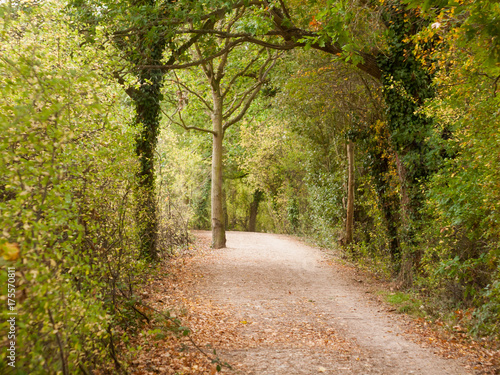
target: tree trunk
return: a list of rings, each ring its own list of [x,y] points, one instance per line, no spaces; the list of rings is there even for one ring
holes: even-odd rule
[[[141,243],[141,256],[150,260],[156,260],[158,256],[156,243],[157,239],[158,226],[156,200],[155,185],[154,153],[156,148],[159,130],[161,91],[161,86],[163,75],[161,71],[143,71],[140,77],[141,86],[136,92],[134,98],[136,109],[135,125],[143,128],[136,138],[136,153],[140,161],[141,166],[139,173],[139,190],[137,194],[137,201],[136,218],[139,229],[139,235]]]
[[[406,168],[400,158],[399,154],[395,151],[395,158],[398,175],[401,191],[401,217],[402,223],[404,228],[407,228],[409,225],[411,205],[410,199],[408,194],[407,179],[407,175]]]
[[[256,223],[259,205],[263,197],[263,193],[261,190],[257,189],[253,194],[253,200],[250,205],[249,219],[248,230],[250,232],[255,232],[256,230]]]
[[[225,227],[225,219],[223,207],[223,139],[224,133],[222,120],[222,108],[223,100],[217,87],[212,90],[214,109],[212,116],[212,122],[214,134],[213,139],[212,168],[211,204],[212,230],[212,247],[217,249],[226,247]]]
[[[353,238],[353,232],[354,210],[354,143],[350,140],[347,145],[348,169],[348,195],[347,208],[346,231],[346,245],[348,245],[352,242]]]
[[[397,196],[389,194],[390,182],[387,176],[390,174],[390,168],[389,159],[384,157],[380,147],[375,148],[377,149],[371,150],[370,155],[373,161],[370,172],[373,177],[381,211],[383,215],[386,228],[389,239],[389,247],[392,263],[399,266],[400,258],[400,248],[398,234],[398,229],[400,225],[400,215],[398,215],[400,204],[400,200]],[[387,143],[384,147],[391,148]]]

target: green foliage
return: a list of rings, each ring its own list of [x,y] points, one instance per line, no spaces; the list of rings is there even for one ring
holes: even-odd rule
[[[210,165],[207,157],[210,153],[207,135],[194,132],[186,133],[172,125],[162,124],[162,131],[159,138],[157,157],[157,187],[161,225],[160,224],[161,238],[160,248],[164,249],[176,247],[185,244],[188,228],[205,229],[210,228]]]
[[[118,88],[107,79],[112,63],[107,50],[96,51],[82,45],[83,39],[72,27],[62,12],[63,5],[55,1],[47,1],[24,10],[12,8],[10,3],[0,5],[3,15],[0,26],[0,181],[1,243],[3,248],[12,243],[19,248],[19,259],[11,255],[1,259],[0,283],[7,284],[5,266],[16,267],[17,305],[16,371],[20,373],[43,374],[90,372],[99,367],[111,367],[115,361],[111,337],[115,323],[127,317],[125,301],[143,276],[144,266],[138,259],[137,228],[134,223],[134,189],[137,183],[136,174],[139,166],[134,156],[134,131],[125,125],[131,121],[132,110],[124,104],[124,99]],[[3,309],[0,330],[5,338],[7,312]],[[5,350],[0,357],[0,371],[7,369]]]
[[[399,236],[400,222],[400,215],[399,210],[400,206],[399,183],[398,174],[396,169],[395,156],[390,144],[388,127],[386,122],[377,120],[367,129],[360,133],[360,145],[362,149],[366,154],[363,159],[363,165],[367,170],[370,177],[365,180],[364,194],[368,196],[366,198],[367,212],[368,216],[374,218],[375,223],[370,237],[375,238],[387,237],[387,246],[383,245],[379,247],[380,251],[388,246],[392,261],[397,268],[400,258],[400,240]],[[376,208],[372,205],[376,204]]]
[[[491,335],[493,336],[497,334],[500,327],[500,275],[497,274],[494,281],[483,289],[481,298],[483,303],[474,312],[473,316],[475,320],[473,327],[473,333],[483,335]]]
[[[345,205],[342,199],[344,194],[345,174],[345,166],[340,165],[330,173],[322,171],[310,171],[306,178],[306,182],[308,197],[308,219],[310,222],[310,232],[319,243],[324,246],[329,246],[337,241],[341,234],[341,228],[343,225],[343,219],[345,215]]]
[[[500,73],[498,65],[492,64],[490,51],[495,52],[494,30],[482,27],[483,32],[470,33],[470,28],[488,24],[490,18],[498,16],[499,10],[487,1],[483,8],[489,12],[488,18],[481,18],[482,12],[475,3],[466,2],[459,4],[442,4],[433,15],[435,22],[418,36],[419,40],[432,38],[439,41],[438,48],[429,55],[437,69],[434,81],[439,96],[426,104],[425,113],[434,116],[437,124],[429,141],[444,160],[440,167],[430,180],[426,196],[425,213],[433,224],[426,228],[421,240],[426,247],[422,261],[423,269],[418,281],[420,287],[426,290],[433,290],[433,297],[446,306],[472,309],[473,313],[467,323],[475,334],[492,334],[497,327],[500,300],[497,292],[499,256],[499,232],[498,202],[500,174],[495,166],[498,162],[498,113],[499,101],[495,80]],[[474,19],[475,26],[469,24]]]
[[[251,35],[261,35],[266,33],[270,29],[272,29],[272,23],[270,19],[265,16],[267,11],[263,8],[257,8],[252,10],[248,16],[237,21],[235,24],[234,30],[237,32],[242,32],[247,33]]]
[[[354,65],[363,62],[363,58],[359,54],[360,51],[372,51],[383,46],[384,42],[382,38],[383,32],[383,26],[379,19],[381,13],[375,10],[376,4],[353,0],[328,0],[325,4],[317,2],[320,8],[314,13],[310,22],[309,27],[316,31],[316,35],[304,38],[303,40],[306,44],[306,50],[313,43],[317,43],[321,48],[330,43],[334,43],[340,46],[342,52],[336,57],[343,61],[352,63]]]
[[[282,233],[290,233],[302,229],[301,214],[305,213],[304,184],[301,182],[305,173],[304,168],[306,164],[305,146],[295,134],[287,130],[282,122],[272,121],[267,120],[267,124],[263,123],[246,124],[241,130],[241,145],[246,151],[242,156],[242,170],[247,174],[248,184],[254,189],[259,189],[264,192],[268,200],[263,206],[267,208],[266,212],[270,216],[265,218],[261,217],[261,229],[265,231],[272,231]]]
[[[425,182],[436,167],[437,161],[433,160],[434,155],[427,142],[432,130],[432,118],[418,111],[424,100],[434,97],[434,92],[431,82],[432,77],[419,59],[413,53],[414,47],[411,37],[424,27],[427,21],[420,16],[417,11],[405,9],[398,1],[387,2],[385,14],[385,22],[388,27],[387,33],[388,51],[378,58],[378,64],[383,72],[384,97],[386,106],[385,110],[391,145],[401,158],[406,172],[405,176],[410,202],[410,210],[414,220],[418,220],[418,210],[422,203],[421,188],[417,186]],[[430,48],[433,44],[429,42],[426,48]]]
[[[429,302],[445,310],[455,308],[472,309],[470,328],[477,333],[491,334],[498,326],[498,275],[499,253],[498,180],[498,78],[500,71],[489,51],[495,51],[496,30],[492,20],[498,17],[497,5],[487,1],[483,10],[476,2],[441,4],[435,13],[424,14],[418,9],[408,9],[396,0],[384,4],[385,39],[377,62],[383,73],[383,105],[376,87],[364,93],[363,82],[337,65],[334,71],[326,61],[308,53],[306,61],[297,53],[282,73],[280,93],[270,102],[276,109],[270,112],[267,131],[243,133],[244,146],[251,151],[242,161],[251,181],[266,190],[267,200],[279,221],[290,224],[291,218],[297,217],[294,205],[298,201],[300,226],[288,228],[316,237],[323,244],[333,244],[344,230],[345,166],[343,146],[346,135],[356,141],[357,180],[355,222],[357,243],[351,253],[360,263],[393,271],[399,284],[413,285]],[[342,42],[354,38],[348,25],[335,26],[335,17],[354,11],[352,5],[337,3],[311,21],[310,26],[325,34],[329,25],[333,39]],[[366,113],[349,108],[345,102],[356,102]],[[308,37],[306,43],[320,43],[320,37]],[[301,160],[304,172],[296,173],[297,160]],[[281,122],[279,127],[268,125],[275,119]],[[369,95],[374,107],[367,106],[368,101],[364,95]],[[296,146],[288,147],[288,136]],[[305,189],[299,187],[299,180],[305,183]]]
[[[203,187],[200,196],[196,198],[193,202],[194,215],[193,219],[193,227],[196,229],[202,229],[206,230],[210,229],[210,190],[211,182],[208,177],[203,185]]]
[[[500,4],[496,1],[487,0],[479,2],[470,0],[464,1],[440,0],[405,0],[406,3],[413,7],[421,7],[423,11],[433,15],[437,15],[436,20],[438,28],[460,28],[463,32],[458,42],[464,47],[468,44],[480,40],[484,52],[487,56],[487,62],[493,66],[500,61],[500,27],[498,21],[498,15],[500,12]]]
[[[342,240],[345,223],[346,188],[345,141],[350,140],[356,143],[355,243],[348,253],[360,263],[396,276],[398,284],[411,285],[430,301],[445,309],[468,308],[473,332],[490,334],[498,330],[499,298],[499,225],[498,118],[499,50],[498,1],[482,1],[411,0],[413,9],[393,0],[378,3],[359,1],[290,1],[280,24],[308,29],[293,41],[305,44],[305,50],[284,56],[281,70],[266,81],[264,90],[241,128],[226,131],[225,170],[226,221],[231,229],[246,229],[254,192],[263,192],[258,230],[307,234],[326,246]],[[0,187],[1,202],[18,221],[8,224],[2,249],[7,259],[16,258],[16,243],[48,243],[54,254],[39,261],[56,271],[58,283],[71,293],[73,273],[78,281],[88,272],[100,287],[78,286],[81,295],[116,282],[117,271],[101,271],[95,259],[122,256],[130,260],[132,275],[142,266],[133,260],[137,231],[153,239],[158,222],[163,225],[161,245],[167,248],[187,237],[187,227],[205,228],[209,226],[209,151],[207,137],[179,133],[170,124],[209,130],[212,93],[207,87],[203,69],[196,67],[166,75],[168,85],[163,86],[163,72],[145,65],[172,64],[210,56],[232,41],[213,34],[190,34],[178,29],[188,19],[191,27],[245,33],[276,43],[278,37],[262,36],[274,28],[269,9],[257,5],[235,10],[231,1],[192,2],[101,2],[74,0],[72,11],[85,25],[84,36],[74,36],[77,41],[113,46],[123,60],[111,69],[131,97],[136,110],[137,133],[116,126],[120,111],[126,112],[114,87],[105,89],[95,76],[95,71],[104,71],[104,58],[75,51],[60,67],[65,76],[47,72],[59,63],[53,38],[51,64],[40,65],[35,50],[16,60],[13,48],[2,62],[3,123],[25,116],[36,122],[13,122],[15,144],[4,141],[4,149],[19,159],[8,160]],[[224,74],[219,76],[229,109],[225,120],[234,116],[250,92],[259,68],[247,63],[266,59],[259,46],[241,45],[205,64],[205,72],[223,62]],[[360,52],[376,51],[382,79],[377,83],[340,62],[361,63]],[[71,240],[82,249],[75,258],[88,256],[89,269],[65,265],[74,247],[65,247]],[[130,153],[134,133],[135,150],[140,159],[143,191],[138,193],[134,168],[126,169],[124,164],[136,166]],[[141,228],[131,222],[132,201],[141,200],[138,222],[154,224]],[[416,310],[412,299],[396,293],[393,300],[405,310]],[[328,58],[311,53],[316,48],[333,47],[342,53]],[[158,136],[160,111],[167,115],[167,125],[154,156]],[[49,100],[43,90],[27,90],[36,83],[59,94],[60,100]],[[133,298],[120,310],[124,317],[133,318]],[[85,129],[74,119],[61,128],[60,114],[86,122]],[[100,303],[107,304],[117,296],[111,292],[101,293]],[[98,165],[87,169],[82,152]],[[212,19],[199,16],[220,6]],[[16,77],[26,77],[27,85],[10,82]],[[90,69],[77,69],[79,59],[84,59]],[[102,305],[92,305],[97,317]],[[114,213],[120,211],[122,220],[117,223]],[[66,316],[59,310],[51,313],[60,318]],[[28,237],[17,240],[17,231]],[[161,207],[156,218],[155,203]],[[42,99],[43,105],[30,105]],[[200,50],[191,49],[195,41]]]
[[[85,30],[87,42],[101,47],[112,46],[115,54],[121,58],[112,75],[123,87],[135,106],[135,115],[134,124],[140,130],[135,139],[135,150],[140,162],[141,167],[138,173],[140,186],[135,190],[136,198],[139,202],[136,212],[136,219],[143,257],[151,261],[158,260],[158,244],[160,219],[157,210],[155,159],[155,152],[159,136],[163,78],[165,71],[157,67],[162,64],[166,50],[171,52],[167,64],[186,59],[186,52],[193,41],[179,45],[174,39],[175,23],[164,22],[169,16],[181,18],[191,11],[201,11],[195,4],[184,7],[188,4],[173,4],[169,2],[143,1],[94,2],[93,0],[68,0],[68,10],[79,26]]]
[[[239,178],[235,179],[230,179],[226,178],[224,184],[225,198],[226,202],[227,228],[229,230],[238,230],[243,231],[248,229],[249,209],[252,198],[251,189],[244,179]]]
[[[420,308],[422,306],[420,301],[407,293],[401,292],[392,292],[394,293],[389,293],[384,296],[386,301],[390,304],[395,306],[398,312],[402,313],[406,313],[418,316],[422,316],[422,312]]]

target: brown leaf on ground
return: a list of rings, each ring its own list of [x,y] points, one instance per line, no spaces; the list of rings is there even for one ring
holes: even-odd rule
[[[193,247],[184,251],[178,256],[164,261],[157,275],[146,284],[140,294],[145,305],[158,312],[170,314],[170,319],[155,318],[127,343],[120,343],[122,351],[128,353],[127,361],[131,374],[216,374],[218,365],[222,365],[222,373],[249,374],[249,370],[239,363],[230,363],[232,370],[224,364],[227,359],[219,357],[219,353],[234,353],[255,349],[272,352],[278,347],[300,350],[312,350],[316,352],[334,352],[341,358],[359,359],[360,349],[356,344],[343,338],[318,311],[313,309],[315,301],[305,299],[288,302],[286,308],[290,315],[303,316],[304,320],[274,319],[272,324],[267,324],[265,314],[273,314],[271,301],[261,301],[262,311],[252,310],[253,317],[244,311],[235,309],[230,300],[226,302],[215,302],[197,293],[197,286],[204,282],[206,275],[200,272],[200,265],[208,258],[208,265],[215,260],[207,237],[199,237]],[[500,368],[498,348],[489,347],[484,343],[471,341],[459,327],[453,332],[446,331],[437,324],[400,315],[409,337],[423,346],[431,347],[440,356],[446,358],[457,358],[466,357],[469,370],[478,374],[498,374]],[[359,288],[373,287],[373,281],[368,278],[357,284]],[[175,333],[179,328],[175,320],[179,321],[182,327],[190,328],[189,336],[183,336],[182,331]],[[347,275],[355,272],[347,266],[342,266]],[[140,307],[145,314],[153,315],[148,308]],[[315,372],[323,372],[324,366],[317,366]],[[353,371],[348,364],[353,362],[345,361],[346,370]]]

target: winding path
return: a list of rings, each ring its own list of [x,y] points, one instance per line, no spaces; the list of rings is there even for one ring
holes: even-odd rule
[[[450,374],[469,374],[457,360],[439,358],[430,348],[424,348],[409,340],[397,316],[386,312],[374,299],[367,296],[365,289],[343,266],[330,262],[320,250],[310,247],[288,236],[258,233],[227,232],[227,248],[212,251],[197,264],[198,271],[205,276],[196,287],[197,295],[210,300],[215,305],[224,306],[240,324],[239,333],[246,344],[237,348],[226,348],[218,354],[230,363],[242,364],[242,369],[233,372],[242,374],[360,374],[423,374],[427,375]],[[196,236],[205,238],[211,235],[207,232],[196,232]]]

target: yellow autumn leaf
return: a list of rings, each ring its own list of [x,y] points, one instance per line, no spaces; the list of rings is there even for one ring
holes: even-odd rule
[[[6,260],[10,261],[14,261],[18,259],[19,257],[19,249],[18,244],[14,243],[2,243],[4,244],[0,244],[0,253],[3,257]]]

